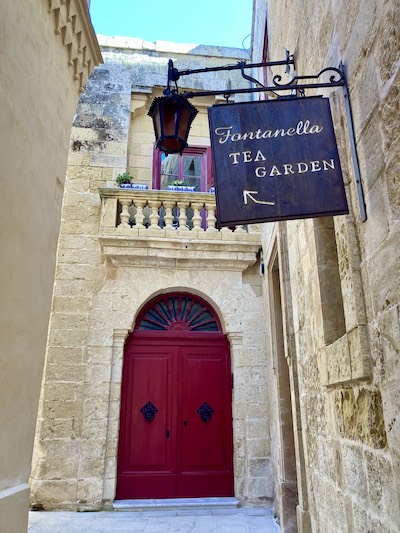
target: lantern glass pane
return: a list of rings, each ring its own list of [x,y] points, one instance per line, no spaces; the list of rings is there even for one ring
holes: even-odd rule
[[[176,121],[177,109],[179,109],[175,104],[171,105],[165,102],[162,106],[163,125],[164,129],[163,133],[165,136],[174,135],[175,133],[175,125]]]
[[[160,123],[160,114],[159,107],[157,106],[152,115],[152,117],[155,133],[157,139],[159,138],[161,134]]]
[[[189,130],[191,119],[191,113],[189,109],[184,106],[182,106],[179,120],[178,133],[179,137],[180,137],[185,140],[186,140],[189,132]]]

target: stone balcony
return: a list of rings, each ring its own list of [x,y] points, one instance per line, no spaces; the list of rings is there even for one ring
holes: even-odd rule
[[[261,237],[256,226],[217,229],[215,195],[207,193],[189,193],[174,191],[140,190],[110,187],[99,189],[102,205],[99,233],[99,238],[104,256],[116,266],[138,266],[176,268],[200,268],[242,271],[254,264],[261,246]]]

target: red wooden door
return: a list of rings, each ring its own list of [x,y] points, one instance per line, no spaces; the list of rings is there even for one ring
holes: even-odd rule
[[[143,498],[165,498],[175,490],[174,453],[176,446],[176,435],[171,429],[177,423],[172,419],[175,415],[173,411],[172,393],[174,389],[173,381],[176,377],[176,349],[167,345],[150,345],[146,342],[132,342],[130,338],[125,349],[121,401],[121,418],[118,463],[117,499]]]
[[[121,417],[118,459],[117,499],[233,496],[233,468],[230,359],[227,339],[220,333],[195,333],[179,331],[157,332],[136,331],[130,335],[125,348],[122,384]]]
[[[183,424],[177,458],[177,497],[232,496],[233,492],[231,394],[231,378],[229,360],[229,351],[226,339],[222,338],[219,342],[212,338],[206,342],[196,341],[183,347],[181,365],[182,402],[178,407],[178,424]]]

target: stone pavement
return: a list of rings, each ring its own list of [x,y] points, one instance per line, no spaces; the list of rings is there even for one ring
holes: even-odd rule
[[[242,507],[234,509],[214,509],[168,510],[105,512],[83,512],[79,513],[63,511],[53,512],[29,512],[29,520],[28,533],[180,533],[279,533],[280,529],[276,523],[269,509]]]

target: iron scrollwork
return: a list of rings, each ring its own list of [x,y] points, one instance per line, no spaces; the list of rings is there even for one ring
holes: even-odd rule
[[[318,80],[321,76],[327,72],[331,74],[329,78],[329,84],[340,84],[344,83],[344,73],[340,69],[333,67],[329,67],[322,70],[316,75],[300,76],[296,75],[292,77],[290,81],[286,83],[281,83],[282,79],[282,75],[275,75],[273,78],[273,84],[278,88],[289,88],[293,86],[294,89],[298,83],[308,80]]]
[[[212,415],[214,411],[210,405],[206,402],[204,402],[197,410],[197,411],[201,418],[204,422],[209,422],[211,419]]]
[[[149,400],[139,411],[143,414],[145,421],[150,422],[154,420],[155,415],[158,411],[158,410]]]

